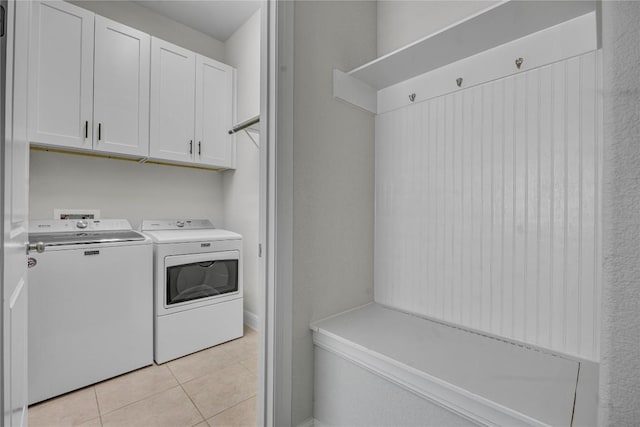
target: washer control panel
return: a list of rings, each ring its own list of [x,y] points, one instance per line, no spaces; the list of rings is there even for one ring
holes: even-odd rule
[[[67,220],[35,220],[30,222],[29,233],[58,232],[71,232],[80,230],[87,231],[102,231],[125,230],[131,230],[132,228],[129,222],[124,219],[84,219],[80,220],[71,219]]]

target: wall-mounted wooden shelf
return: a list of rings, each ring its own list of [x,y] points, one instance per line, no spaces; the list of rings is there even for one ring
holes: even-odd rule
[[[596,7],[596,1],[522,1],[513,0],[500,3],[411,44],[350,71],[349,75],[358,79],[377,89],[381,89],[473,55],[594,11]]]
[[[509,0],[500,3],[402,48],[346,73],[337,70],[334,74],[334,95],[369,111],[378,113],[378,91],[382,90],[452,64],[460,62],[479,54],[505,45],[587,15],[591,16],[591,29],[589,33],[589,48],[596,49],[599,45],[597,29],[597,14],[598,4],[597,0],[579,1],[529,1]],[[570,54],[577,54],[586,47],[584,42],[569,40],[573,47],[579,43],[579,48],[572,47]],[[550,55],[549,60],[559,60]],[[531,61],[525,63],[530,66]]]

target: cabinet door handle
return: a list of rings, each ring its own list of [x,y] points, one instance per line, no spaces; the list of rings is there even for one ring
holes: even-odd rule
[[[88,137],[88,121],[85,121],[85,139],[89,138]]]
[[[101,141],[101,123],[99,123],[98,126],[98,141]]]
[[[5,35],[5,10],[4,6],[0,6],[0,37],[4,37]]]
[[[193,140],[190,140],[190,148],[189,153],[192,154],[193,154]]]
[[[201,156],[201,141],[199,141],[198,144],[198,155]]]

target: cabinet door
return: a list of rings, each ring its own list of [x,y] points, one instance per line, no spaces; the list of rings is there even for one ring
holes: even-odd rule
[[[193,158],[195,148],[194,137],[195,79],[195,53],[179,47],[154,37],[152,40],[151,65],[150,148],[150,157],[167,160],[191,162]]]
[[[33,2],[32,13],[29,70],[29,113],[28,124],[30,141],[34,143],[67,147],[92,149],[91,127],[93,102],[93,58],[94,36],[94,13],[62,1]]]
[[[234,69],[227,65],[205,57],[197,55],[196,62],[196,109],[195,132],[197,144],[195,161],[202,164],[227,168],[235,168],[235,136],[227,133],[233,127],[234,113],[234,86],[235,82]]]
[[[150,63],[150,36],[146,34],[97,15],[95,21],[95,62],[94,85],[94,150],[137,156],[147,156],[149,145],[149,85]]]

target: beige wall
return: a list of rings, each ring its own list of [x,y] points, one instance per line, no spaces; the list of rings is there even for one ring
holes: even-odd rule
[[[471,0],[450,1],[400,0],[383,0],[378,2],[377,31],[377,48],[378,56],[384,55],[457,22],[498,2],[495,1]]]
[[[237,170],[223,172],[224,210],[224,227],[243,235],[244,261],[244,311],[256,316],[259,312],[258,265],[258,256],[257,251],[259,227],[259,177],[260,169],[259,158],[260,150],[245,131],[237,133]],[[237,121],[241,122],[260,113],[260,40],[261,14],[259,10],[225,42],[225,52],[226,62],[237,69]],[[259,143],[259,133],[251,131],[252,137]]]
[[[334,68],[349,70],[376,57],[376,3],[369,1],[303,1],[294,3],[294,71],[293,208],[293,307],[292,420],[294,427],[311,417],[313,409],[313,346],[309,322],[373,301],[374,121],[372,115],[332,98],[332,72]]]
[[[100,209],[103,218],[126,218],[137,228],[142,219],[193,218],[208,218],[217,226],[221,226],[223,221],[222,198],[222,181],[220,172],[202,170],[171,166],[140,164],[130,161],[36,151],[31,151],[29,184],[30,194],[30,219],[52,219],[54,208],[83,209]]]
[[[155,12],[130,1],[120,0],[66,0],[72,3],[105,17],[129,26],[182,47],[212,58],[224,62],[224,43]]]

